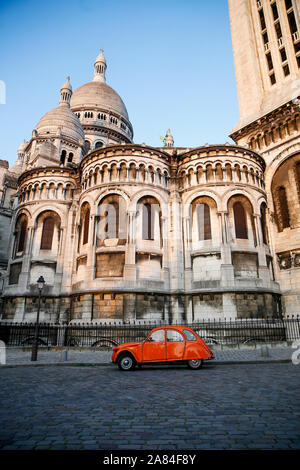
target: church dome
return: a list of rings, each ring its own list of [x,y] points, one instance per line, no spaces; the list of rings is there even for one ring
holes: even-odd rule
[[[115,91],[109,86],[104,82],[97,81],[93,81],[83,85],[74,91],[71,101],[71,107],[75,110],[89,107],[103,109],[119,114],[127,120],[129,120],[128,114],[124,103],[116,91]]]
[[[79,139],[84,139],[84,132],[78,117],[70,110],[70,100],[72,93],[72,89],[68,77],[61,89],[61,98],[58,106],[45,114],[40,120],[35,128],[38,134],[46,134],[55,135],[59,134],[78,142]]]
[[[61,129],[61,134],[66,137],[70,137],[77,141],[81,138],[84,138],[84,133],[81,125],[79,120],[75,114],[68,108],[58,106],[45,114],[40,120],[36,127],[38,134],[57,134],[58,130]]]
[[[128,143],[132,142],[133,136],[133,130],[129,118],[126,107],[123,101],[116,91],[107,84],[105,75],[107,67],[106,59],[101,48],[101,52],[97,57],[94,64],[94,73],[92,81],[85,84],[76,89],[73,94],[70,103],[71,109],[79,118],[85,134],[86,141],[92,148],[96,145],[119,143]]]

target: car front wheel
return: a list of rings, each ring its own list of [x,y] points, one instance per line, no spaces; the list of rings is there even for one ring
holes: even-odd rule
[[[136,365],[135,361],[132,357],[132,356],[128,354],[121,356],[118,361],[118,366],[120,370],[126,371],[134,369],[135,365]]]
[[[196,359],[188,361],[188,367],[191,369],[199,369],[201,368],[203,364],[203,360],[201,359]]]

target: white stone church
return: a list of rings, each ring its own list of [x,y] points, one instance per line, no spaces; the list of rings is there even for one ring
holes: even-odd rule
[[[171,131],[167,131],[163,147],[158,148],[132,142],[134,134],[126,107],[119,95],[106,82],[107,63],[102,51],[95,60],[92,80],[72,92],[69,76],[58,94],[58,105],[44,115],[33,129],[31,138],[18,148],[16,164],[10,169],[6,161],[0,160],[0,286],[2,293],[0,304],[0,321],[35,321],[38,293],[36,281],[41,275],[45,278],[40,320],[50,322],[101,322],[112,320],[128,322],[140,320],[193,321],[210,318],[273,318],[300,313],[300,25],[298,0],[229,0],[229,6],[240,113],[240,120],[229,135],[235,143],[214,144],[191,148],[175,147]],[[228,130],[235,124],[227,122]]]

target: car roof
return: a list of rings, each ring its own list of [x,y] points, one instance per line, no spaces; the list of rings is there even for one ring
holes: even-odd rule
[[[181,330],[187,329],[188,330],[195,331],[189,327],[180,325],[165,325],[163,326],[159,326],[152,329],[151,331],[161,329],[165,329],[169,328]]]

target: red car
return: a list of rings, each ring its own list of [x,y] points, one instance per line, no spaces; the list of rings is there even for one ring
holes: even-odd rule
[[[153,329],[143,342],[137,342],[125,343],[113,348],[112,362],[117,363],[120,370],[132,370],[137,365],[159,363],[172,363],[176,362],[185,363],[192,369],[198,369],[202,367],[203,359],[214,359],[213,353],[201,338],[197,334],[194,330],[184,326],[164,326]]]

